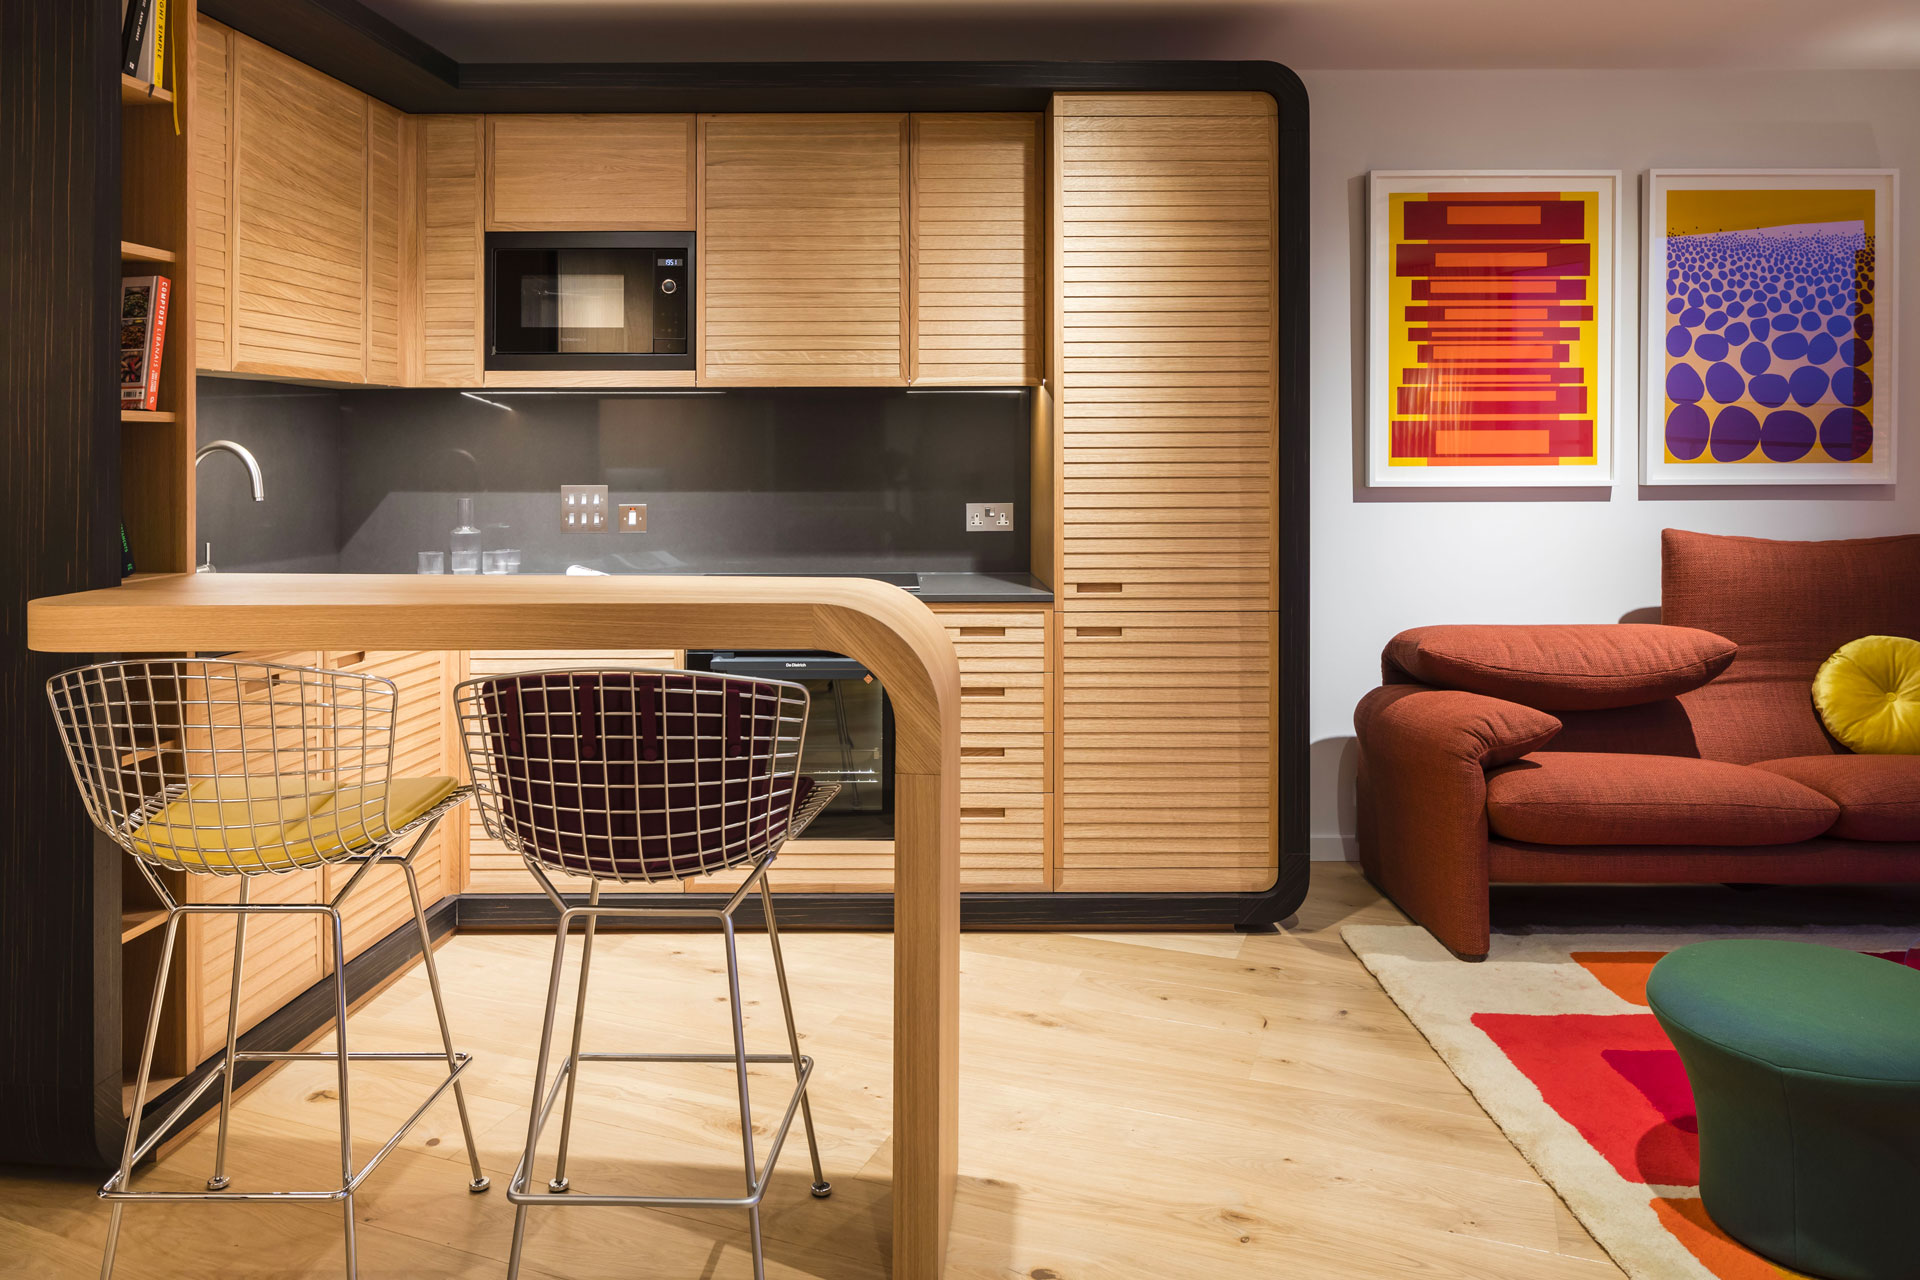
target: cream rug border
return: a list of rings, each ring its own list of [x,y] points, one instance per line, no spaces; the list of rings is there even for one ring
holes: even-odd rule
[[[1665,951],[1692,941],[1729,937],[1796,940],[1865,951],[1903,950],[1920,942],[1920,929],[1820,927],[1772,930],[1739,928],[1595,929],[1573,932],[1494,933],[1488,957],[1479,963],[1458,960],[1419,926],[1349,925],[1341,937],[1466,1088],[1623,1271],[1634,1280],[1716,1280],[1662,1224],[1648,1202],[1658,1195],[1694,1196],[1696,1188],[1660,1188],[1629,1182],[1544,1100],[1538,1089],[1470,1019],[1474,1013],[1643,1014],[1646,1010],[1615,995],[1569,957],[1574,950]]]

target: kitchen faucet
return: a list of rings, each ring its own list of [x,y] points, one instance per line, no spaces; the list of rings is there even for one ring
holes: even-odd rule
[[[252,498],[256,503],[264,501],[264,487],[261,469],[253,454],[238,442],[222,439],[210,442],[198,450],[195,459],[195,470],[210,455],[217,452],[227,452],[238,458],[247,468],[251,484]],[[211,560],[211,542],[206,545],[206,559],[195,569],[198,574],[216,572]]]

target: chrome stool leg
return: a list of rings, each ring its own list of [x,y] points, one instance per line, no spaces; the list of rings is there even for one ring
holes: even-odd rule
[[[352,1150],[349,1091],[349,1061],[346,1037],[348,1010],[343,926],[341,914],[336,905],[327,912],[332,929],[335,988],[336,1045],[344,1226],[345,1270],[347,1280],[358,1280],[354,1189],[355,1179]]]
[[[735,932],[730,912],[722,917],[728,970],[730,1001],[734,1036],[736,1071],[739,1096],[746,1188],[749,1196],[755,1192],[758,1179],[754,1148],[748,1072],[748,1060],[744,1033],[743,1010]],[[764,1260],[759,1203],[757,1199],[748,1209],[754,1274],[755,1280],[764,1280]]]
[[[450,1073],[458,1069],[458,1061],[438,975],[430,931],[426,920],[411,852],[401,862],[422,947],[423,964],[427,975]],[[491,1181],[484,1173],[479,1159],[468,1108],[461,1082],[456,1079],[452,1086],[473,1177],[469,1185],[470,1192],[479,1193],[488,1190]],[[430,828],[412,848],[416,851],[431,832]]]
[[[242,988],[247,913],[243,910],[249,904],[251,878],[243,876],[240,880],[238,904],[243,909],[236,917],[221,1103],[219,1113],[214,1172],[206,1184],[209,1191],[223,1191],[230,1183],[225,1166],[235,1073],[239,1010]]]
[[[767,875],[762,873],[760,885],[765,919],[797,1083],[804,1085],[800,1047],[778,932],[773,898]],[[833,1188],[824,1176],[820,1151],[810,1107],[810,1100],[803,1088],[800,1104],[803,1124],[809,1147],[814,1177],[810,1193],[816,1198],[828,1198]]]
[[[536,1056],[527,1140],[509,1191],[525,1186],[530,1182],[537,1144],[543,1119],[546,1065],[551,1048],[568,935],[574,912],[563,909],[556,932],[555,949],[539,1048]],[[529,1205],[523,1200],[517,1202],[507,1275],[509,1280],[517,1280],[522,1258]]]
[[[161,945],[161,955],[128,1121],[121,1162],[113,1184],[123,1191],[128,1187],[138,1144],[141,1121],[155,1053],[159,1026],[180,916],[169,904],[168,917]],[[101,1271],[101,1280],[111,1280],[124,1207],[124,1201],[114,1200],[112,1205]]]
[[[571,1126],[579,1068],[588,983],[598,915],[589,914],[585,921],[583,948],[563,1105],[555,1177],[549,1181],[549,1190],[558,1193],[566,1192],[570,1185],[566,1173],[569,1150]],[[589,907],[598,907],[601,889],[597,880],[590,887]]]

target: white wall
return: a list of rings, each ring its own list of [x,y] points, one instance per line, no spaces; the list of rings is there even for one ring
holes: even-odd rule
[[[1920,101],[1920,72],[1408,72],[1306,72],[1311,108],[1312,366],[1312,829],[1315,857],[1351,856],[1352,707],[1379,680],[1378,655],[1385,640],[1406,627],[1445,622],[1603,622],[1659,604],[1659,531],[1666,527],[1807,540],[1920,530],[1920,371]],[[1899,485],[1857,489],[1652,489],[1639,486],[1639,175],[1648,167],[1893,167],[1902,170],[1900,298],[1905,311],[1894,357],[1900,418],[1910,426],[1899,445]],[[1375,168],[1616,168],[1625,172],[1626,230],[1620,257],[1628,270],[1612,492],[1574,498],[1545,492],[1367,490],[1360,482],[1364,426],[1364,175]]]

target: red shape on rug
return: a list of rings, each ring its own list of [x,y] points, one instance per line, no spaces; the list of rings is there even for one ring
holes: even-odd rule
[[[1539,1015],[1479,1013],[1471,1019],[1538,1089],[1543,1099],[1628,1181],[1665,1186],[1693,1186],[1698,1184],[1698,1142],[1691,1096],[1678,1056],[1652,1014],[1596,1015]]]

